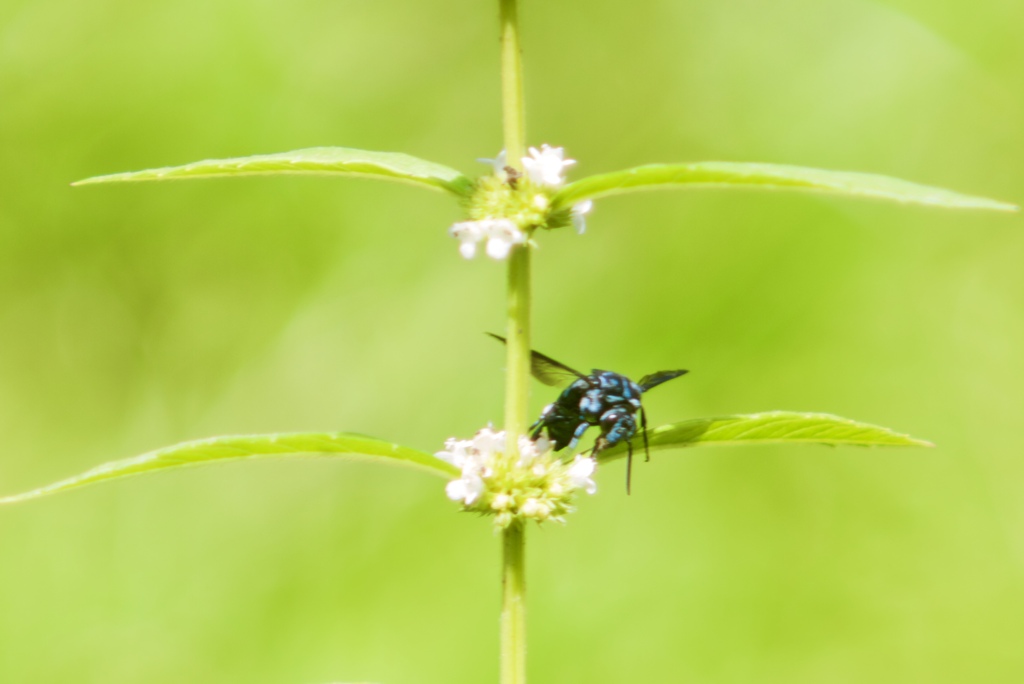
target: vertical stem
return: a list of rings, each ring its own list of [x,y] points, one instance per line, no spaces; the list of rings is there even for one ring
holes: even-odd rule
[[[507,346],[508,350],[506,400],[506,453],[509,458],[518,458],[518,436],[526,433],[526,422],[529,357],[529,310],[530,298],[529,275],[529,249],[525,244],[515,248],[509,258]],[[503,600],[501,618],[501,684],[525,684],[526,631],[525,616],[525,531],[522,523],[518,521],[503,530],[503,559],[502,568]]]
[[[531,303],[530,272],[530,248],[526,245],[516,245],[509,257],[508,268],[507,319],[506,329],[507,343],[505,425],[507,439],[507,454],[518,449],[518,436],[526,434],[527,422],[530,358],[530,307]]]
[[[505,415],[506,453],[510,458],[518,457],[518,437],[526,433],[527,425],[530,348],[530,249],[528,245],[516,245],[509,256],[507,308],[507,370]],[[500,684],[526,684],[525,561],[525,532],[522,522],[515,522],[503,531],[502,573],[503,599],[501,617]],[[519,170],[526,151],[522,64],[517,0],[499,0],[500,10],[503,135],[508,164]]]
[[[519,436],[525,434],[527,426],[528,390],[530,359],[530,247],[525,244],[515,246],[509,257],[507,308],[508,313],[506,330],[507,344],[505,423],[507,442],[506,453],[513,457],[517,454]],[[523,95],[520,35],[518,23],[518,0],[500,0],[502,101],[504,141],[508,164],[521,170],[521,159],[525,153],[525,112]]]
[[[521,158],[525,153],[525,117],[523,91],[523,75],[518,14],[518,0],[500,0],[502,101],[503,107],[503,135],[509,165],[521,170]]]
[[[503,605],[501,615],[501,684],[526,684],[526,645],[525,602],[526,595],[525,578],[525,532],[523,523],[517,521],[503,531]]]

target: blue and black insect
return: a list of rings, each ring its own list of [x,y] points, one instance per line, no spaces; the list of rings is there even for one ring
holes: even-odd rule
[[[642,427],[646,460],[649,460],[646,416],[640,397],[646,391],[688,372],[684,370],[659,371],[645,376],[637,383],[618,373],[596,369],[585,375],[543,354],[531,350],[531,373],[539,381],[550,386],[562,386],[568,381],[572,381],[554,402],[546,407],[539,418],[530,428],[531,439],[537,439],[545,430],[556,451],[575,446],[589,427],[598,426],[601,430],[592,450],[592,455],[623,442],[627,443],[627,494],[631,487],[632,439],[638,431],[637,413]],[[506,338],[487,333],[504,343]]]

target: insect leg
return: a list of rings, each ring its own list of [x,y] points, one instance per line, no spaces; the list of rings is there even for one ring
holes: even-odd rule
[[[626,486],[627,495],[630,495],[631,491],[631,483],[632,461],[633,451],[631,441],[627,442],[627,463]]]
[[[590,427],[590,424],[586,422],[581,422],[576,428],[568,445],[568,448],[574,448],[588,428]]]
[[[553,404],[548,404],[542,411],[540,416],[528,429],[531,439],[536,440],[541,434],[546,425],[548,427],[548,418],[553,408]],[[549,438],[550,436],[550,426],[549,428]]]
[[[649,447],[647,429],[647,425],[646,414],[644,409],[641,405],[640,409],[641,425],[643,432],[643,436],[645,451],[645,462],[650,462]]]

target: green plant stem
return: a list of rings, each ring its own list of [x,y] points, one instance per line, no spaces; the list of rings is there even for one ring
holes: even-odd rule
[[[517,455],[519,436],[525,434],[527,426],[530,350],[530,247],[524,244],[514,247],[508,259],[508,281],[506,337],[507,341],[507,371],[505,417],[504,425],[507,438],[507,452],[512,458]],[[500,0],[502,104],[504,141],[508,164],[521,170],[521,159],[525,152],[525,117],[522,82],[522,67],[517,0]]]
[[[530,251],[528,246],[520,245],[513,250],[509,258],[508,291],[506,418],[506,453],[509,458],[518,458],[518,436],[526,433],[529,371],[530,295]],[[503,605],[501,617],[501,684],[525,684],[526,627],[525,622],[525,534],[522,524],[517,521],[503,531]]]
[[[515,522],[503,531],[503,603],[501,615],[501,684],[525,684],[526,679],[525,668],[526,658],[525,603],[526,594],[525,577],[525,531],[523,523]]]
[[[518,0],[500,0],[501,48],[501,70],[503,117],[503,136],[509,165],[521,170],[521,159],[525,154],[525,114],[523,92],[523,74],[518,16]]]
[[[505,411],[506,453],[510,458],[518,458],[518,438],[527,431],[528,392],[530,352],[530,247],[525,244],[513,248],[508,261],[506,399]],[[503,531],[502,595],[500,684],[526,684],[525,565],[525,531],[522,523],[515,522]],[[521,159],[525,154],[525,115],[520,35],[518,17],[518,0],[500,0],[502,105],[504,146],[508,165],[522,171]]]
[[[506,332],[507,344],[505,426],[507,437],[507,453],[518,450],[518,437],[527,432],[527,421],[530,359],[530,306],[531,302],[530,273],[530,248],[523,244],[513,249],[509,257],[508,271],[507,318]]]
[[[507,439],[507,453],[515,455],[518,437],[526,432],[527,421],[530,342],[530,252],[528,244],[514,247],[509,257],[506,336],[507,340],[507,369],[505,423]],[[503,135],[508,165],[520,170],[525,152],[525,108],[523,95],[521,50],[518,17],[518,0],[499,0],[500,10],[502,107],[503,115]]]

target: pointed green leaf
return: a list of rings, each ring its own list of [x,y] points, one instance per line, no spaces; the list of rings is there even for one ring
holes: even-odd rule
[[[279,434],[226,436],[187,442],[154,451],[135,457],[103,464],[77,476],[56,482],[34,490],[0,499],[0,504],[14,503],[109,480],[156,471],[182,467],[191,467],[233,460],[263,458],[336,457],[402,465],[450,479],[458,475],[458,470],[428,453],[384,441],[349,433],[283,433]]]
[[[394,180],[447,191],[465,197],[472,191],[472,181],[455,169],[400,153],[370,151],[336,147],[319,147],[274,154],[225,159],[207,160],[184,165],[93,177],[77,182],[72,185],[236,176],[287,174],[345,175]]]
[[[951,208],[1017,211],[1017,206],[984,198],[965,195],[940,188],[921,185],[894,178],[866,173],[833,171],[773,164],[723,162],[701,162],[686,164],[661,164],[642,166],[621,171],[587,177],[569,184],[556,193],[553,202],[556,208],[572,205],[583,200],[629,192],[679,187],[731,187],[742,186],[771,189],[798,189],[848,195]]]
[[[677,448],[708,444],[728,445],[786,443],[808,443],[832,445],[877,446],[934,446],[930,443],[884,428],[827,414],[786,412],[779,412],[694,419],[651,429],[648,433],[650,450]],[[626,456],[628,446],[622,443],[599,453],[598,460],[602,463]],[[634,450],[643,449],[643,436],[640,432],[632,441]]]

